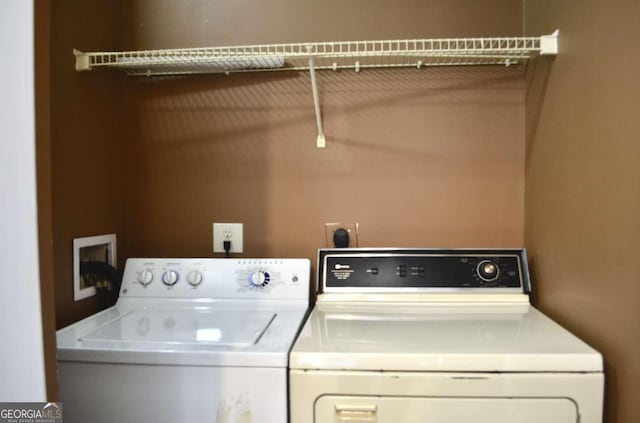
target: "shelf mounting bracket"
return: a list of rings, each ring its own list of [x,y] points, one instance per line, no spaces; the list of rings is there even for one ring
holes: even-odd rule
[[[315,66],[313,57],[309,57],[308,61],[309,63],[309,67],[312,90],[316,120],[318,134],[317,139],[317,148],[326,148],[326,143],[325,136],[323,132],[322,118],[321,115],[320,108],[318,91],[316,77]]]
[[[540,37],[540,55],[558,55],[558,41],[559,31],[557,28],[552,34],[543,36]]]

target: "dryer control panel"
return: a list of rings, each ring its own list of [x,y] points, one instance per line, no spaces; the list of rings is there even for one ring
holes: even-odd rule
[[[247,259],[221,259],[205,258],[199,259],[133,258],[127,260],[120,290],[121,297],[239,299],[263,298],[276,299],[308,299],[310,272],[310,261],[306,259],[281,259],[269,258]]]
[[[446,292],[480,291],[485,292],[523,292],[528,293],[530,289],[525,249],[502,249],[496,250],[480,249],[322,249],[319,252],[319,272],[318,279],[320,292],[419,292],[423,291]]]

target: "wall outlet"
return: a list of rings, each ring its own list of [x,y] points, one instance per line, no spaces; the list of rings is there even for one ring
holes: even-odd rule
[[[228,240],[231,241],[231,246],[230,253],[243,253],[243,223],[213,223],[213,253],[225,253],[224,245],[224,241]]]
[[[359,225],[356,221],[356,223],[326,223],[325,227],[326,247],[333,248],[334,246],[333,238],[336,230],[341,228],[346,230],[349,235],[349,243],[348,247],[353,248],[358,246],[358,229]]]

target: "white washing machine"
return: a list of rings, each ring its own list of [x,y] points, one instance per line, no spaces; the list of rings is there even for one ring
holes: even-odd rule
[[[318,263],[319,297],[290,354],[290,414],[292,423],[361,422],[394,423],[467,423],[594,423],[602,421],[604,379],[602,358],[600,354],[530,305],[528,295],[530,288],[525,250],[519,249],[482,250],[383,249],[319,250]]]
[[[196,422],[241,423],[257,422],[278,423],[287,422],[287,376],[288,354],[308,309],[310,264],[308,259],[129,259],[126,264],[119,298],[115,306],[57,332],[59,385],[65,423],[179,423]]]

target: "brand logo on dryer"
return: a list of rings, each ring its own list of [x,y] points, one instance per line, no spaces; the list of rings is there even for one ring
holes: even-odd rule
[[[349,264],[342,264],[336,263],[331,271],[332,274],[335,279],[340,280],[345,280],[349,278],[354,271]]]

